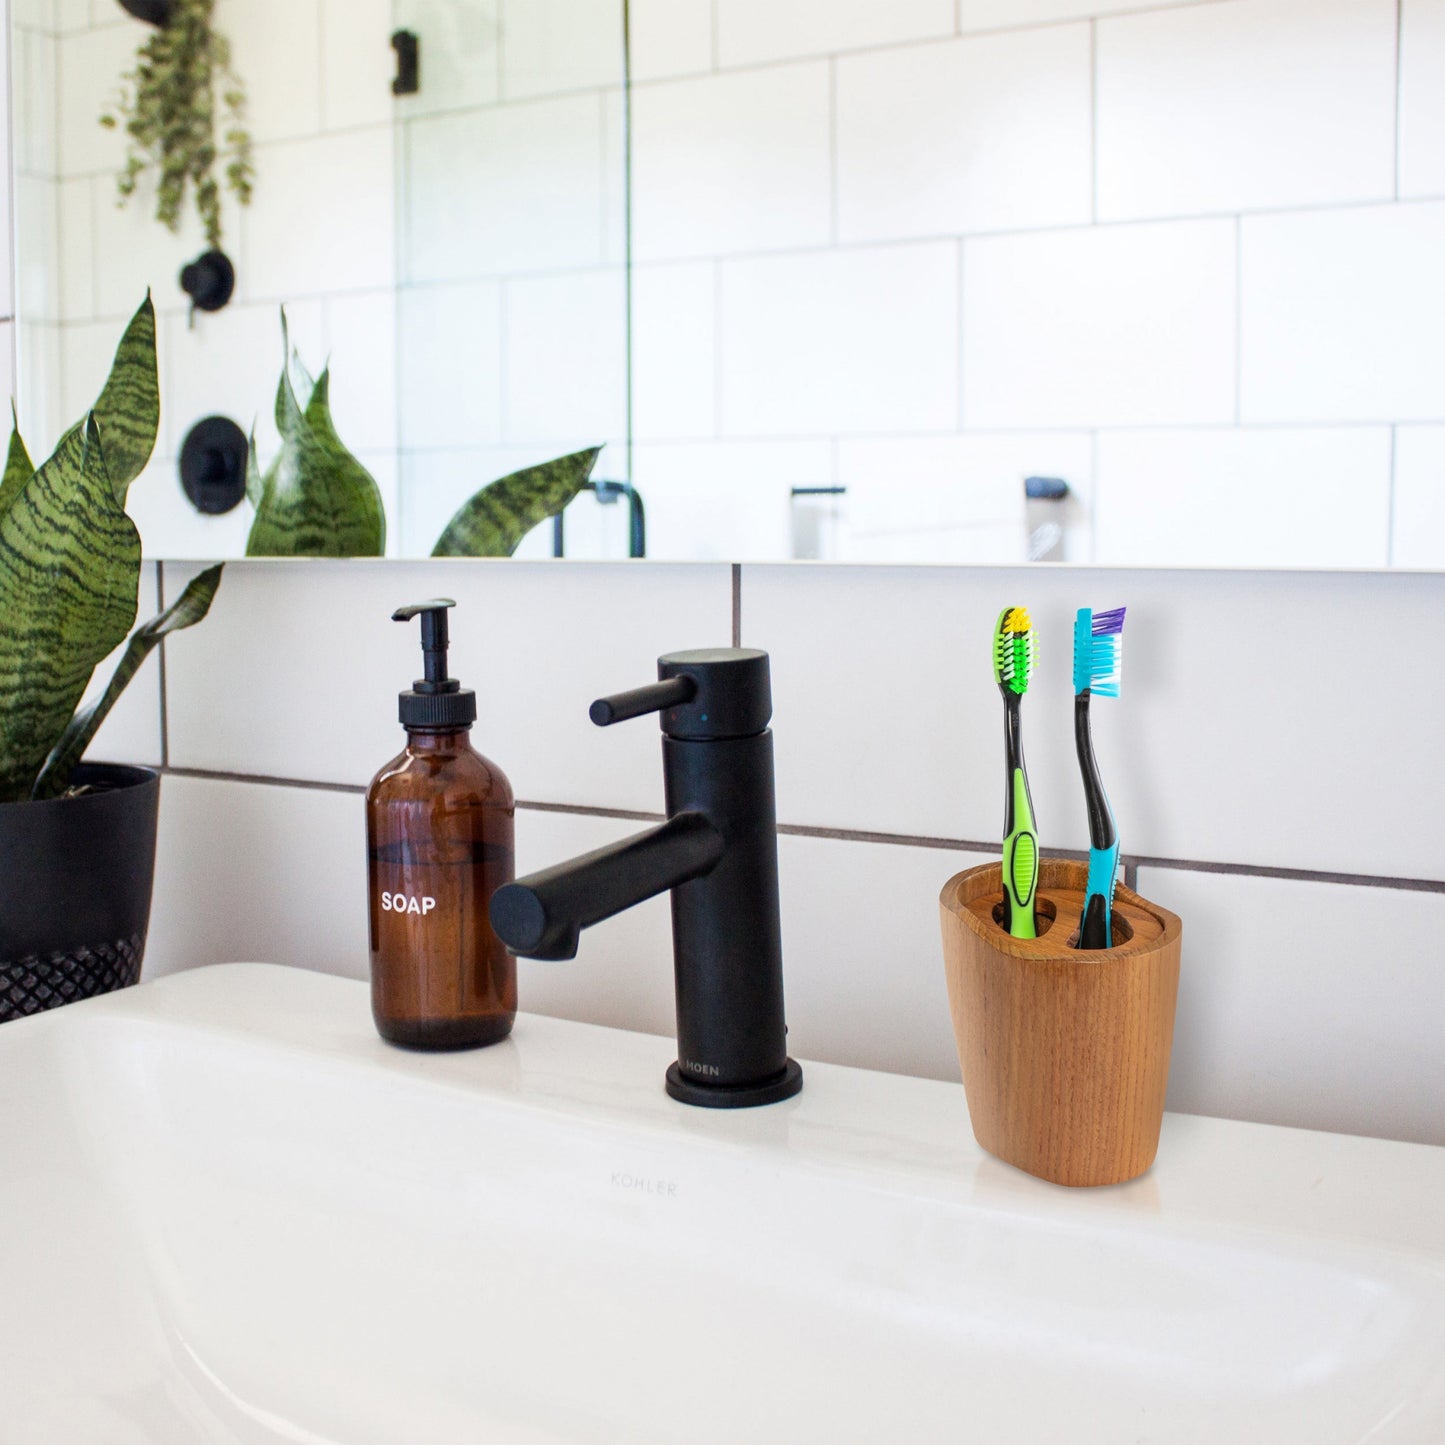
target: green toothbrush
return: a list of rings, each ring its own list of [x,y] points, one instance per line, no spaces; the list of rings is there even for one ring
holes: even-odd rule
[[[994,672],[1005,706],[1006,780],[1005,834],[1003,843],[1002,870],[1004,890],[1003,924],[1014,938],[1036,938],[1035,903],[1039,863],[1036,830],[1021,741],[1020,706],[1036,657],[1036,646],[1029,613],[1024,607],[1005,607],[995,627],[993,654]]]

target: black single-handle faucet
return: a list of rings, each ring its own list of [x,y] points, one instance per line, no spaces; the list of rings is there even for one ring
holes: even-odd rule
[[[497,889],[489,907],[494,930],[513,953],[537,959],[574,958],[581,930],[671,888],[679,1059],[666,1071],[666,1091],[686,1104],[745,1108],[794,1096],[802,1086],[801,1068],[786,1053],[768,654],[759,650],[727,648],[678,652],[659,658],[657,683],[596,701],[590,709],[592,722],[605,726],[656,711],[661,712],[667,820],[664,824]]]

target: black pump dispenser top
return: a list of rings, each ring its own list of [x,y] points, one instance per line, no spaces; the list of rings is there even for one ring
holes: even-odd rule
[[[469,727],[477,717],[475,692],[461,688],[458,680],[448,676],[448,632],[447,609],[456,605],[453,599],[436,598],[399,608],[392,614],[393,620],[405,622],[420,615],[422,645],[424,656],[424,677],[416,680],[411,690],[400,692],[398,710],[400,723],[407,728],[440,730]]]

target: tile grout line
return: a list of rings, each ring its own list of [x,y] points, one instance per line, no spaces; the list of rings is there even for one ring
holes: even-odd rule
[[[168,698],[165,636],[162,636],[158,648],[159,715],[162,771],[168,768],[170,758],[168,732]],[[164,561],[157,560],[154,564],[156,576],[157,600],[157,613],[163,612],[165,608]]]
[[[1234,427],[1239,428],[1242,423],[1242,369],[1243,349],[1242,334],[1243,312],[1243,217],[1238,214],[1235,218],[1235,299],[1234,314],[1235,336],[1234,361],[1235,368],[1234,387]]]
[[[1126,854],[1120,859],[1126,878],[1145,868],[1418,892],[1445,893],[1445,880],[1409,878]],[[778,823],[777,834],[834,841],[994,855],[998,850],[997,842],[796,824]],[[366,785],[309,780],[166,765],[161,769],[165,775],[198,780],[291,788],[361,796],[367,791]],[[517,810],[633,821],[663,821],[666,815],[652,811],[518,799]],[[1049,857],[1087,860],[1088,850],[1049,849]]]
[[[1387,508],[1386,567],[1393,567],[1396,547],[1396,507],[1397,485],[1396,475],[1397,467],[1398,427],[1391,423],[1390,430],[1389,461]]]
[[[828,119],[830,246],[837,246],[840,235],[838,117],[837,78],[837,57],[830,55],[827,60],[828,70]]]
[[[1099,192],[1098,139],[1098,64],[1097,17],[1090,17],[1089,22],[1090,126],[1090,224],[1097,224],[1099,217],[1098,196]]]
[[[1401,171],[1400,158],[1402,91],[1403,35],[1403,0],[1396,0],[1395,13],[1394,98],[1393,119],[1393,189],[1392,200],[1400,200],[1400,183]]]

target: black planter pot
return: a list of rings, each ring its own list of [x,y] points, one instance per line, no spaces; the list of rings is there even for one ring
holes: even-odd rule
[[[73,798],[0,804],[0,1022],[133,984],[139,979],[151,904],[160,778],[152,769],[81,763],[74,775],[75,784],[89,784],[95,791]]]

